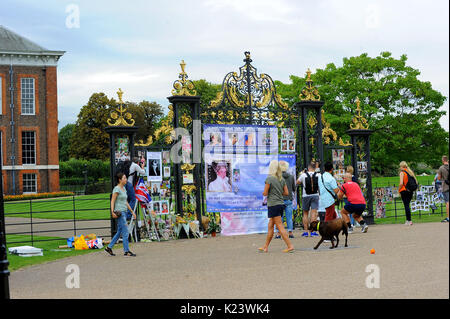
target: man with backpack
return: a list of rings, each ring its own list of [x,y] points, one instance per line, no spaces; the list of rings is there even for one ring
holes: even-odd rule
[[[315,163],[311,162],[308,166],[308,170],[303,172],[297,180],[297,184],[303,185],[302,202],[303,217],[302,219],[304,230],[302,237],[314,236],[318,236],[317,232],[313,231],[309,234],[308,230],[310,222],[309,221],[309,212],[311,209],[311,221],[317,220],[317,212],[319,204],[319,189],[318,182],[320,175],[320,173],[315,172]]]
[[[443,155],[442,160],[443,165],[439,168],[438,173],[438,177],[441,182],[442,180],[442,194],[443,194],[446,205],[446,209],[447,217],[441,222],[449,222],[449,172],[448,157]]]

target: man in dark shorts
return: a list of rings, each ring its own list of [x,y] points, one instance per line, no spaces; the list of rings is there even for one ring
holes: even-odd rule
[[[354,231],[350,223],[350,219],[349,215],[352,214],[354,218],[361,226],[363,233],[367,233],[368,227],[361,215],[364,211],[366,207],[366,202],[361,189],[358,184],[352,181],[352,176],[349,172],[344,175],[344,184],[340,188],[338,195],[339,199],[342,199],[346,195],[348,202],[342,209],[341,214],[344,220],[347,224],[350,232]]]

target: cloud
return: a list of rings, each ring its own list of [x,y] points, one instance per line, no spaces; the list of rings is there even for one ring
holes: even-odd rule
[[[70,119],[71,113],[74,123],[80,107],[86,103],[92,93],[102,91],[115,98],[119,86],[125,93],[123,98],[136,101],[144,99],[154,100],[166,107],[173,83],[178,77],[180,60],[185,59],[190,79],[203,78],[210,82],[221,83],[226,73],[237,70],[243,63],[243,52],[248,50],[259,73],[269,74],[273,79],[289,82],[289,75],[303,75],[307,69],[323,68],[330,62],[341,65],[344,57],[357,56],[364,52],[376,57],[381,51],[390,51],[396,59],[403,54],[408,54],[408,64],[422,72],[421,79],[432,83],[434,87],[448,97],[449,15],[448,1],[434,1],[433,5],[419,0],[363,0],[320,0],[314,1],[274,0],[211,0],[182,2],[173,0],[133,1],[132,5],[126,2],[111,3],[107,1],[71,1],[54,3],[46,0],[35,3],[5,0],[2,23],[47,48],[68,51],[59,61],[58,76],[59,117],[61,121]],[[67,16],[65,9],[71,2],[79,5],[80,29],[66,29],[65,24]],[[442,125],[448,130],[448,100],[444,106],[447,116],[441,120]]]

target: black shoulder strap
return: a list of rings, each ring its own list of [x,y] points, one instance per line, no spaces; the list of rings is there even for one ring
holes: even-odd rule
[[[334,194],[329,190],[327,188],[325,185],[323,178],[323,173],[321,176],[322,182],[324,186],[324,187],[330,194],[334,199],[336,199],[336,195]]]

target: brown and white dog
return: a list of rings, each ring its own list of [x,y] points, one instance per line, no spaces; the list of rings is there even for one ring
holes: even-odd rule
[[[321,244],[325,240],[331,240],[332,245],[329,249],[337,248],[339,243],[339,236],[338,238],[340,232],[345,235],[345,247],[348,247],[347,243],[348,231],[348,227],[346,223],[343,219],[339,218],[340,219],[335,219],[330,221],[324,222],[314,221],[310,223],[309,230],[312,231],[318,231],[322,237],[318,243],[313,249],[317,249]],[[334,237],[337,241],[335,246],[334,244]]]

